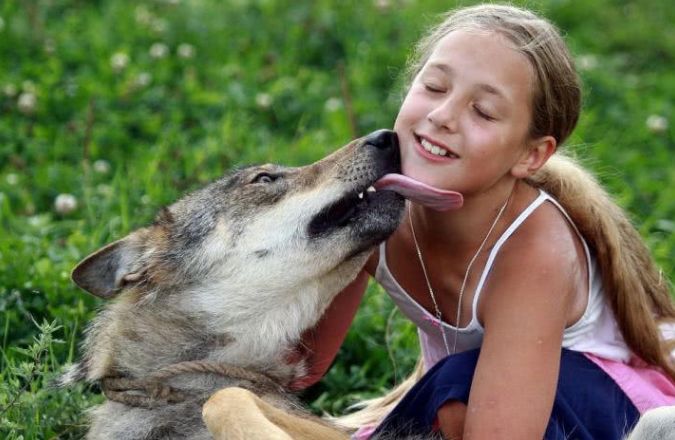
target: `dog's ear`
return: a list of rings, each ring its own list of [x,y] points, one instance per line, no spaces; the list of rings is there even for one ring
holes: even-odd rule
[[[96,296],[107,299],[112,297],[124,287],[140,282],[143,277],[143,267],[140,262],[142,249],[138,242],[139,238],[136,233],[106,246],[87,257],[75,267],[71,276],[73,281],[81,288]]]

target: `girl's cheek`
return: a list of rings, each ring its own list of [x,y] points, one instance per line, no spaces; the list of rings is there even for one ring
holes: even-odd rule
[[[468,154],[467,157],[472,157],[484,165],[495,161],[495,151],[496,139],[481,133],[469,132],[465,131],[462,136],[462,145]]]
[[[409,92],[401,106],[401,113],[405,113],[406,117],[411,119],[423,117],[430,111],[431,101],[416,89],[412,88]]]

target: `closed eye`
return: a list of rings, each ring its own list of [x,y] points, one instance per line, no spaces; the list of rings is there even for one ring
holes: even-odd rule
[[[484,111],[479,107],[475,105],[473,107],[475,112],[479,115],[478,116],[488,121],[493,121],[497,119],[493,117]]]
[[[432,93],[443,93],[446,91],[442,88],[434,85],[428,84],[424,84],[424,89]]]

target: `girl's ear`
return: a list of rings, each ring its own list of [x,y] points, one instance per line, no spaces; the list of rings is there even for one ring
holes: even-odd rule
[[[532,175],[544,165],[552,154],[556,151],[557,143],[555,139],[551,136],[544,136],[527,142],[528,144],[527,149],[523,154],[520,159],[511,169],[511,174],[517,178],[526,178]]]

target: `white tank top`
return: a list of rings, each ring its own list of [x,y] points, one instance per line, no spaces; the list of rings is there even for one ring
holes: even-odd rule
[[[573,227],[583,244],[588,268],[588,302],[582,317],[575,323],[564,330],[562,347],[581,352],[590,353],[603,358],[625,362],[629,360],[631,353],[622,336],[610,307],[604,296],[601,276],[595,260],[586,243],[569,216],[558,202],[545,192],[540,190],[539,196],[518,216],[497,241],[490,253],[474,293],[472,307],[472,316],[468,325],[460,329],[444,322],[441,322],[418,303],[403,289],[390,272],[386,262],[386,245],[382,243],[379,249],[379,260],[375,275],[376,279],[406,316],[417,325],[426,370],[448,354],[447,353],[439,327],[442,328],[450,345],[454,345],[455,331],[457,331],[457,352],[478,348],[482,343],[484,330],[477,318],[477,311],[481,292],[501,247],[534,210],[547,201],[557,207]]]

